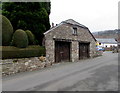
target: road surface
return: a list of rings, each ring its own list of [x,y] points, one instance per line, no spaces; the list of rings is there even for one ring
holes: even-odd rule
[[[118,54],[116,53],[108,52],[104,52],[102,56],[96,58],[84,60],[80,60],[79,62],[67,62],[53,65],[52,67],[46,68],[45,69],[31,72],[27,72],[21,73],[7,77],[3,77],[3,91],[117,91],[118,89]]]

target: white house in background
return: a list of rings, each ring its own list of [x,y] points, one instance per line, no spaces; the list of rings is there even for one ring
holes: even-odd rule
[[[96,39],[100,46],[104,47],[117,46],[117,41],[113,38],[96,38]]]

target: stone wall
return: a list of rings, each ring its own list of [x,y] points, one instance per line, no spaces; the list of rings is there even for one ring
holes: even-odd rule
[[[75,42],[72,42],[71,52],[72,50],[71,56],[72,62],[74,62],[79,61],[76,59],[79,59],[79,49],[78,45],[79,47],[78,42],[74,41]]]
[[[31,58],[26,58],[12,59],[0,60],[0,67],[2,67],[2,75],[5,76],[6,76],[22,72],[31,71],[37,70],[47,67],[51,66],[55,63],[51,62],[46,62],[46,58],[44,57],[33,57]],[[97,51],[97,53],[95,57],[100,56],[101,56],[103,52],[101,51]],[[78,57],[78,56],[73,55],[76,53],[72,53],[74,54],[71,56],[79,58]],[[74,62],[77,60],[72,60],[72,62]],[[75,50],[74,52],[76,52]]]
[[[5,76],[18,73],[27,71],[31,71],[40,69],[46,67],[50,66],[53,64],[50,62],[44,62],[47,61],[43,58],[45,57],[41,58],[43,57],[34,57],[30,58],[26,58],[12,59],[0,60],[0,65],[2,65],[2,75]]]
[[[52,62],[53,64],[55,60],[54,56],[55,58],[55,54],[53,53],[54,51],[54,45],[55,45],[53,40],[47,40],[47,43],[45,44],[46,50],[46,61],[48,62]],[[48,46],[49,46],[49,47],[48,48]]]

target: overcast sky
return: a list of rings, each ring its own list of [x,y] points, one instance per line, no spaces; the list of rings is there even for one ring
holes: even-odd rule
[[[51,0],[51,6],[50,23],[54,22],[52,23],[58,24],[62,21],[69,19],[73,19],[78,22],[88,27],[91,31],[92,32],[104,30],[110,30],[114,29],[113,30],[118,28],[118,4],[119,0]]]

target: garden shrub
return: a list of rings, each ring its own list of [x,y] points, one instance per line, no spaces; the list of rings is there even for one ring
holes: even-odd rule
[[[13,28],[11,23],[5,16],[1,15],[0,16],[2,16],[2,45],[5,46],[9,46],[12,39],[13,32]]]
[[[29,45],[34,45],[35,43],[35,37],[31,31],[29,30],[27,30],[25,31],[28,37]]]
[[[25,31],[21,29],[18,29],[18,31],[17,29],[13,35],[13,44],[17,47],[22,48],[26,48],[28,45],[28,37]]]
[[[30,46],[26,47],[28,48],[19,48],[12,46],[3,46],[2,49],[2,59],[16,58],[23,58],[36,57],[45,56],[45,47],[37,45],[32,45]]]

